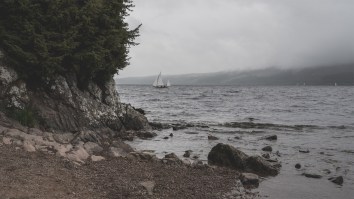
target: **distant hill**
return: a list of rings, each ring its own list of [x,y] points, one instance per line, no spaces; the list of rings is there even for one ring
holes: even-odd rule
[[[336,83],[339,85],[354,85],[354,64],[349,64],[345,65],[316,67],[297,69],[282,69],[272,68],[239,72],[241,71],[221,72],[197,74],[172,75],[162,76],[166,81],[168,78],[173,85],[300,85],[304,84],[309,85],[333,85]],[[156,76],[147,76],[145,77],[139,77],[119,78],[115,79],[118,84],[152,84]]]

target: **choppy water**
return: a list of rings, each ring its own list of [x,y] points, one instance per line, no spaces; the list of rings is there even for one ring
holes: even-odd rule
[[[139,86],[119,85],[117,88],[122,101],[144,109],[149,120],[164,123],[185,123],[198,124],[193,127],[176,131],[168,129],[159,132],[156,138],[149,140],[136,140],[130,143],[139,150],[154,150],[159,157],[168,152],[173,152],[182,157],[185,150],[191,150],[206,162],[208,153],[213,146],[220,142],[229,144],[241,149],[249,155],[262,154],[261,148],[267,145],[273,146],[273,151],[279,151],[280,157],[274,154],[270,156],[282,162],[281,175],[264,179],[259,188],[261,195],[273,198],[354,198],[354,87],[248,87],[226,86],[174,86],[168,89],[156,89],[150,86]],[[253,123],[268,123],[258,128],[231,128],[223,125],[228,122],[250,122],[249,118],[254,118]],[[344,179],[344,186],[339,186],[329,182],[326,178],[342,175]],[[318,173],[323,175],[323,179],[310,179],[301,175],[304,171]],[[267,141],[260,138],[274,134],[278,135],[278,141]],[[218,141],[209,141],[206,136],[210,134],[220,137]],[[304,166],[301,170],[297,170],[293,167],[297,162]],[[299,153],[299,149],[310,149],[310,154]],[[164,138],[171,133],[175,134],[173,138],[164,141]]]

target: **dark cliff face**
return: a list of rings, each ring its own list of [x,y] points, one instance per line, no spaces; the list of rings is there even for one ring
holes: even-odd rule
[[[40,89],[33,90],[29,89],[25,82],[20,80],[14,70],[0,64],[0,105],[1,111],[14,112],[26,110],[30,109],[34,114],[36,118],[35,126],[46,130],[59,131],[67,131],[72,132],[87,129],[97,130],[108,129],[114,132],[124,133],[127,130],[136,130],[149,129],[150,127],[146,118],[129,105],[120,103],[119,97],[115,87],[113,78],[103,86],[100,87],[94,83],[90,82],[87,90],[83,91],[78,88],[76,79],[74,75],[64,77],[59,75],[54,81],[49,82]]]

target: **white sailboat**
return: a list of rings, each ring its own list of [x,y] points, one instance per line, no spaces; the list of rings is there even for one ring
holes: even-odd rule
[[[167,84],[164,83],[161,75],[161,71],[155,80],[152,85],[154,86],[152,87],[159,88],[167,88],[171,85],[169,81],[168,80]]]

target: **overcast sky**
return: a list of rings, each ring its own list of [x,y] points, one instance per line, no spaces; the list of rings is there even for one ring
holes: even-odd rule
[[[126,20],[133,28],[142,22],[141,35],[136,41],[141,44],[131,48],[130,53],[131,58],[129,66],[119,73],[121,77],[155,75],[161,71],[164,74],[179,74],[254,69],[274,66],[284,68],[289,68],[328,64],[342,62],[351,62],[354,58],[354,0],[134,0],[135,7],[131,15]]]

